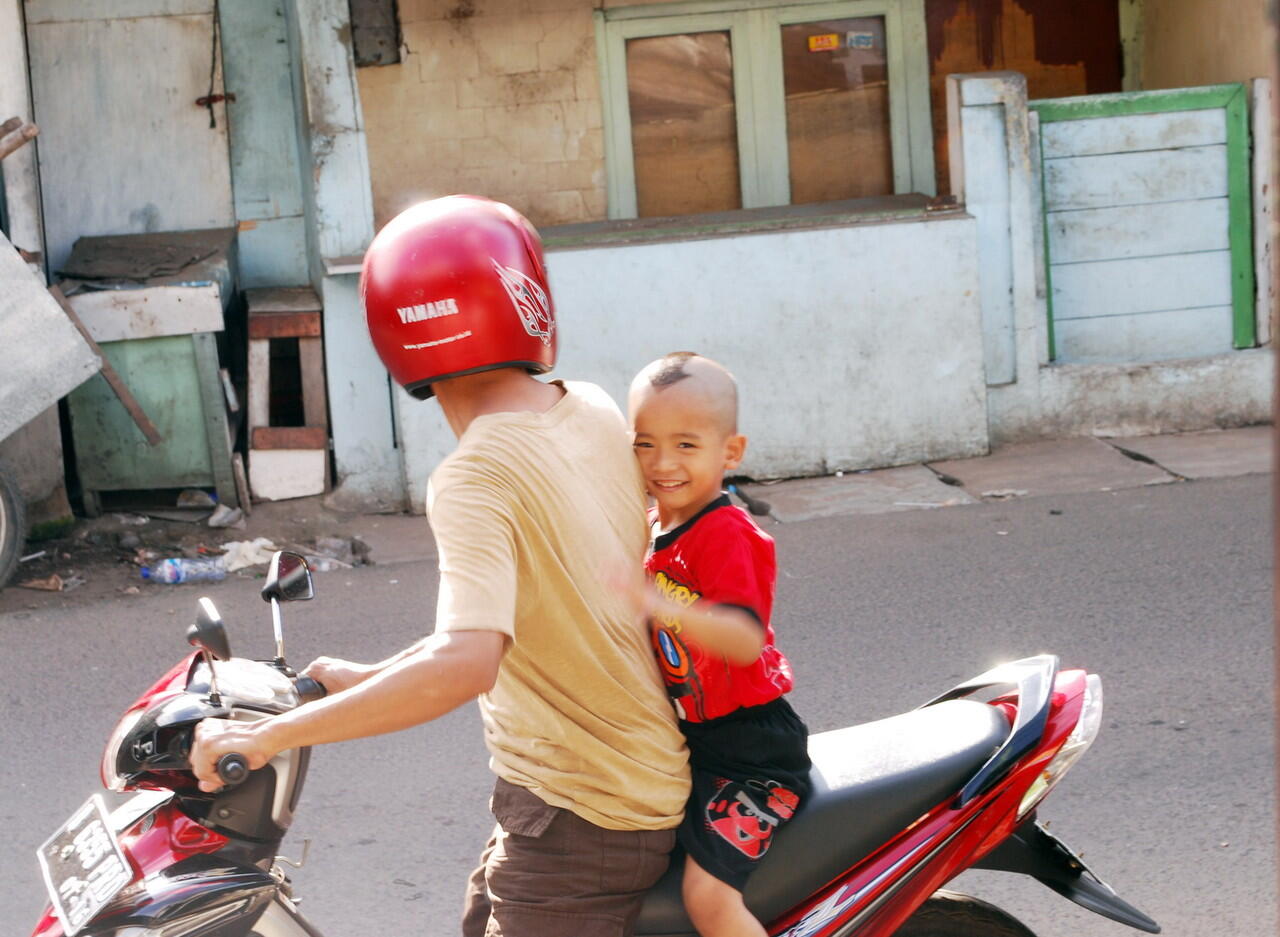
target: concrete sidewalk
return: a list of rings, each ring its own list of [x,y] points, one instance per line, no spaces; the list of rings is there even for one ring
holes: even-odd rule
[[[825,517],[936,508],[996,500],[1107,490],[1271,472],[1271,426],[1154,436],[1103,439],[1086,437],[1008,445],[981,457],[741,486],[749,495],[769,504],[773,518],[785,522]]]

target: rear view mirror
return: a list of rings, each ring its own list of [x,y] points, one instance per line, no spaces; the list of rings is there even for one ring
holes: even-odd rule
[[[315,596],[309,567],[305,558],[297,553],[278,551],[273,555],[266,580],[262,590],[262,597],[267,601],[274,599],[281,602],[309,600]]]
[[[188,627],[186,636],[189,644],[202,650],[217,660],[229,660],[231,656],[227,634],[219,613],[211,600],[207,597],[202,597],[199,601],[199,609],[195,623]]]

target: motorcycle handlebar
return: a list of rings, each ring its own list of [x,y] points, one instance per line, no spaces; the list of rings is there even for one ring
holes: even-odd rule
[[[247,759],[239,753],[227,753],[220,757],[216,764],[216,770],[219,777],[227,787],[234,787],[244,782],[249,774]],[[327,690],[319,681],[307,676],[300,676],[294,679],[295,690],[301,703],[305,703],[320,699],[327,695]]]
[[[294,682],[295,690],[301,703],[307,703],[320,699],[327,695],[327,689],[318,681],[308,676],[303,675],[296,678]]]
[[[228,788],[239,785],[248,777],[249,771],[247,760],[244,756],[237,753],[227,753],[220,757],[216,765],[216,770],[220,778]]]

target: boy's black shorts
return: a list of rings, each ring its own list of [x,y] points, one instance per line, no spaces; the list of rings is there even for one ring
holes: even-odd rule
[[[713,876],[741,891],[760,858],[766,853],[778,828],[788,820],[810,793],[809,773],[811,765],[807,751],[808,729],[783,697],[762,705],[740,709],[717,719],[702,723],[680,722],[691,752],[692,793],[681,825],[678,830],[678,841],[684,851]]]

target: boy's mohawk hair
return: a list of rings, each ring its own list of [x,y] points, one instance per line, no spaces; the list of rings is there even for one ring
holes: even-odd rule
[[[685,365],[690,359],[700,357],[696,352],[688,351],[678,351],[669,353],[659,360],[658,366],[649,378],[651,386],[664,388],[688,377],[688,373],[685,369]]]

